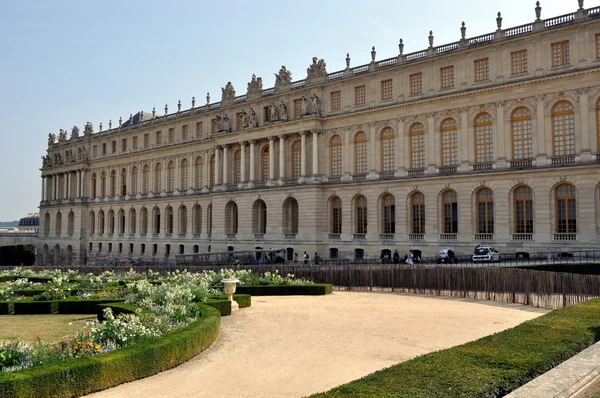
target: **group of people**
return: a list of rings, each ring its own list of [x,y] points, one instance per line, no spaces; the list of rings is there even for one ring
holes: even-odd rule
[[[310,258],[309,254],[305,251],[303,255],[303,261],[304,265],[308,265],[310,260]],[[315,252],[313,258],[313,262],[315,265],[319,265],[320,261],[320,256],[319,258],[318,253]],[[299,260],[299,258],[298,253],[294,253],[294,264],[298,264]]]
[[[401,263],[411,265],[421,262],[421,258],[420,251],[414,252],[411,248],[409,251],[401,260],[400,255],[397,249],[395,249],[391,259],[394,264],[399,264]],[[381,255],[381,259],[382,263],[389,263],[390,261],[389,255],[387,251],[383,251]]]

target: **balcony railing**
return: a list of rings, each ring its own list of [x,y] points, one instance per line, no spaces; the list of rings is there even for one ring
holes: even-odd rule
[[[341,236],[341,234],[339,233],[329,233],[328,235],[330,240],[340,240]]]
[[[253,235],[255,240],[264,240],[265,234],[263,233],[254,233]]]
[[[186,233],[179,233],[178,236],[180,238],[186,238]]]
[[[532,241],[533,239],[533,233],[514,233],[516,234],[512,234],[512,240],[515,241]]]
[[[456,165],[452,165],[450,166],[441,166],[439,169],[439,173],[442,174],[452,174],[457,173],[457,167]]]
[[[483,163],[478,163],[473,165],[473,171],[483,171],[492,170],[493,168],[493,162],[481,162]]]
[[[236,239],[237,233],[228,233],[226,234],[227,238],[228,239]]]
[[[493,241],[494,239],[494,234],[492,233],[476,233],[474,236],[474,240],[477,241]]]
[[[556,156],[551,158],[551,161],[552,165],[561,165],[574,164],[575,162],[575,156],[573,155],[567,155],[563,156]]]
[[[135,233],[129,233],[129,238],[131,239],[135,238]]]
[[[201,239],[201,233],[194,233],[193,236],[194,239]]]
[[[358,174],[354,174],[352,177],[354,181],[363,181],[367,179],[367,173],[360,173]]]
[[[380,240],[384,240],[391,241],[395,240],[395,234],[391,233],[382,233],[384,234],[380,234]]]
[[[555,233],[553,236],[553,240],[556,241],[576,241],[577,239],[577,234],[575,233]]]
[[[411,240],[424,240],[424,234],[422,233],[411,233],[413,234],[408,234],[408,239]]]
[[[423,176],[425,173],[425,168],[421,168],[417,169],[409,169],[408,172],[408,176],[410,177]]]
[[[366,238],[366,234],[364,233],[354,233],[353,235],[353,239],[358,240],[365,240]]]
[[[439,240],[444,241],[457,240],[457,234],[455,233],[443,233],[439,235]]]
[[[285,233],[284,236],[285,239],[289,239],[291,240],[296,239],[296,235],[298,234],[295,233]]]
[[[532,159],[524,159],[520,160],[511,160],[510,163],[510,168],[517,169],[529,168],[533,167]]]
[[[395,175],[395,171],[391,171],[390,170],[386,171],[382,171],[380,174],[380,178],[385,179],[389,179],[394,177]]]

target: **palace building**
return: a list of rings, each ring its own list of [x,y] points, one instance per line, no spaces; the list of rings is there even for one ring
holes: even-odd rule
[[[138,260],[171,263],[178,253],[286,247],[289,260],[295,252],[319,253],[322,259],[378,257],[382,249],[420,249],[427,256],[449,247],[460,253],[471,253],[475,244],[494,246],[502,253],[597,249],[600,225],[600,7],[585,9],[581,0],[575,13],[542,20],[540,5],[532,10],[533,23],[505,29],[499,13],[495,32],[469,39],[463,22],[458,42],[437,46],[431,31],[427,49],[405,55],[403,40],[399,41],[399,55],[379,61],[374,47],[368,64],[353,67],[348,55],[345,70],[329,73],[324,60],[313,57],[304,80],[292,80],[292,72],[281,66],[272,88],[263,89],[261,77],[252,76],[245,95],[237,96],[232,83],[223,86],[221,102],[198,106],[194,97],[190,107],[141,112],[97,130],[88,122],[81,135],[78,128],[49,135],[47,155],[43,156],[38,264],[79,265]]]

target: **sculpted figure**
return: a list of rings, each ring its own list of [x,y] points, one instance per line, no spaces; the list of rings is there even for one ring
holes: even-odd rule
[[[315,95],[317,94],[313,94],[311,97],[312,109],[313,113],[317,114],[320,113],[320,107],[321,103],[320,99]]]
[[[240,115],[240,119],[241,127],[244,128],[248,126],[248,113],[244,110],[243,109]]]
[[[262,78],[260,77],[257,78],[255,74],[252,75],[252,80],[248,83],[247,90],[247,95],[255,94],[259,94],[262,90],[263,86],[262,82]]]
[[[275,86],[283,86],[291,84],[291,78],[292,74],[291,72],[287,70],[285,66],[282,66],[278,74],[275,74],[276,78]]]
[[[326,74],[326,64],[324,60],[325,59],[317,60],[317,56],[312,58],[312,63],[307,70],[307,78],[320,77]]]
[[[43,166],[44,167],[49,167],[53,164],[51,164],[51,160],[50,156],[46,155],[44,156],[42,156]]]
[[[282,121],[286,121],[288,120],[287,113],[287,107],[283,101],[281,101],[279,105],[280,114],[280,118]]]
[[[277,109],[277,107],[272,101],[269,106],[269,120],[273,122],[278,120]]]
[[[88,159],[87,151],[85,147],[80,148],[82,149],[82,159],[83,161],[87,161]]]
[[[234,101],[235,97],[235,91],[231,82],[228,82],[224,88],[222,88],[222,102],[230,103]]]
[[[67,139],[67,134],[66,130],[60,129],[59,136],[59,142],[65,142]]]
[[[80,137],[79,136],[79,128],[77,126],[73,126],[72,130],[71,131],[71,139]]]
[[[84,135],[89,135],[93,134],[93,124],[91,122],[87,122],[84,128]]]
[[[55,143],[56,141],[56,135],[52,133],[49,133],[48,136],[48,144],[51,145]]]
[[[230,121],[227,114],[225,114],[221,119],[221,131],[225,131],[228,132],[230,131]]]
[[[248,119],[248,126],[249,128],[253,128],[257,127],[256,113],[255,112],[251,107],[250,109],[250,113]]]
[[[301,108],[301,112],[300,113],[302,116],[307,114],[307,102],[308,102],[305,96],[302,96],[300,103]]]

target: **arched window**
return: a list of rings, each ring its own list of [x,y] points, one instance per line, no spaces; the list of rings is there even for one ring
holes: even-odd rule
[[[423,125],[420,123],[414,123],[410,129],[410,149],[411,169],[425,169],[425,137]]]
[[[154,168],[154,183],[153,192],[157,194],[161,192],[162,190],[162,167],[160,163],[157,163]]]
[[[129,212],[129,233],[131,234],[135,234],[136,232],[136,210],[133,208],[131,208]]]
[[[141,234],[145,236],[148,232],[148,211],[146,207],[142,207],[140,214],[141,218]]]
[[[187,159],[183,159],[180,164],[180,188],[179,186],[180,191],[184,192],[188,190],[189,186],[188,171],[188,161]]]
[[[160,210],[158,207],[154,207],[152,215],[153,217],[153,233],[155,234],[159,234],[161,229],[161,221]]]
[[[103,210],[100,210],[98,213],[98,221],[99,233],[102,234],[105,232],[105,215]]]
[[[512,145],[512,160],[524,160],[533,158],[532,137],[532,124],[531,113],[529,109],[525,107],[519,107],[514,110],[511,115]]]
[[[253,233],[258,234],[265,234],[267,227],[267,208],[266,204],[263,200],[259,199],[254,202],[253,207],[252,221],[253,229]]]
[[[425,234],[425,210],[424,195],[420,192],[416,192],[411,195],[410,200],[411,231],[412,234]]]
[[[195,187],[193,187],[197,190],[202,189],[203,185],[203,161],[201,157],[196,157],[195,162]]]
[[[49,234],[50,230],[50,214],[48,213],[46,213],[44,217],[44,234],[47,235]]]
[[[179,234],[186,234],[187,232],[187,207],[185,206],[181,206],[179,210]]]
[[[493,192],[487,188],[482,188],[477,191],[476,196],[477,225],[477,233],[482,234],[494,234],[494,207]]]
[[[334,234],[342,234],[342,203],[340,197],[333,197],[330,202],[330,208],[331,214],[330,218],[331,222],[331,226],[330,231]]]
[[[514,230],[516,234],[534,234],[533,211],[533,197],[531,188],[527,186],[520,186],[514,190]]]
[[[367,153],[367,142],[368,142],[366,133],[362,131],[356,133],[354,138],[355,144],[355,175],[362,175],[367,174],[368,170]]]
[[[212,203],[208,205],[207,210],[207,227],[208,231],[207,232],[208,234],[212,234]]]
[[[209,169],[210,175],[210,187],[214,187],[216,181],[216,177],[215,172],[216,174],[215,167],[215,155],[212,155],[210,158],[210,162],[209,166],[210,170]]]
[[[202,209],[200,205],[195,205],[193,209],[193,226],[194,224],[193,233],[196,234],[200,234],[202,231]]]
[[[241,150],[239,149],[234,152],[234,165],[233,163],[234,171],[233,169],[234,184],[238,184],[242,182],[241,169]]]
[[[74,231],[74,212],[72,211],[71,210],[68,214],[68,219],[67,232],[69,235],[73,235]]]
[[[108,233],[110,234],[114,234],[115,230],[115,215],[113,210],[111,208],[108,213]]]
[[[66,250],[66,265],[71,267],[72,263],[73,249],[71,245],[69,245]]]
[[[170,205],[165,209],[166,229],[166,234],[172,234],[174,229],[174,220],[173,209]]]
[[[395,168],[395,137],[394,133],[392,129],[386,126],[381,132],[381,170],[384,172],[393,172]]]
[[[382,212],[381,213],[382,218],[381,222],[382,227],[381,232],[385,234],[395,234],[395,222],[396,218],[395,209],[395,199],[393,195],[389,194],[385,194],[381,199]]]
[[[454,234],[458,233],[458,216],[457,195],[455,191],[451,190],[448,190],[442,193],[442,230],[444,234]]]
[[[573,234],[577,233],[576,198],[576,194],[575,187],[570,184],[563,183],[555,188],[556,204],[556,233],[567,234]]]
[[[116,195],[116,189],[117,179],[116,172],[114,169],[111,171],[110,178],[110,187],[109,196],[111,197],[115,197]]]
[[[103,171],[101,174],[100,187],[100,197],[102,198],[106,197],[106,172]]]
[[[569,101],[560,101],[552,107],[552,125],[554,156],[566,156],[575,154],[575,137],[574,114],[574,107]]]
[[[122,168],[121,173],[121,193],[120,195],[124,197],[125,196],[127,195],[127,170],[124,168]]]
[[[173,161],[168,162],[167,173],[167,192],[173,192],[175,189],[175,165]]]
[[[142,190],[143,190],[142,194],[148,194],[149,192],[150,178],[150,167],[146,164],[143,169],[143,185]]]
[[[137,182],[138,176],[138,169],[136,166],[132,167],[131,176],[131,195],[135,196],[138,192],[138,180]]]
[[[97,188],[97,177],[96,173],[93,173],[92,176],[92,188],[91,197],[93,198],[97,198],[98,189]]]
[[[264,182],[268,181],[269,177],[269,147],[270,146],[266,145],[262,148],[261,153],[261,181]]]
[[[296,140],[292,143],[291,150],[291,154],[292,178],[298,179],[301,175],[301,140]]]
[[[597,129],[597,139],[598,151],[600,154],[600,97],[597,101],[596,106],[596,119],[597,125],[596,123]]]
[[[284,234],[297,234],[299,229],[299,210],[298,203],[296,199],[292,197],[288,197],[283,204],[283,228]]]
[[[126,222],[125,211],[122,209],[120,209],[118,215],[118,233],[120,234],[124,234],[125,232],[126,226]]]
[[[367,200],[365,196],[361,195],[355,198],[355,230],[357,234],[367,234]]]
[[[95,216],[95,212],[93,211],[92,210],[89,214],[89,230],[91,234],[94,234],[95,232],[95,227],[96,223]]]
[[[59,210],[59,212],[57,212],[55,220],[55,233],[58,235],[60,235],[62,231],[62,214]]]
[[[337,177],[342,175],[342,141],[340,135],[333,135],[330,140],[330,156],[331,168],[330,172],[331,176]]]
[[[486,163],[493,162],[493,140],[492,117],[487,113],[481,113],[475,117],[475,122],[474,126],[475,132],[475,163]]]
[[[225,222],[226,234],[238,234],[238,207],[236,203],[230,200],[225,207]]]
[[[453,118],[448,118],[442,121],[440,130],[441,134],[442,166],[448,167],[457,165],[458,161],[457,140],[457,129],[456,122]]]

